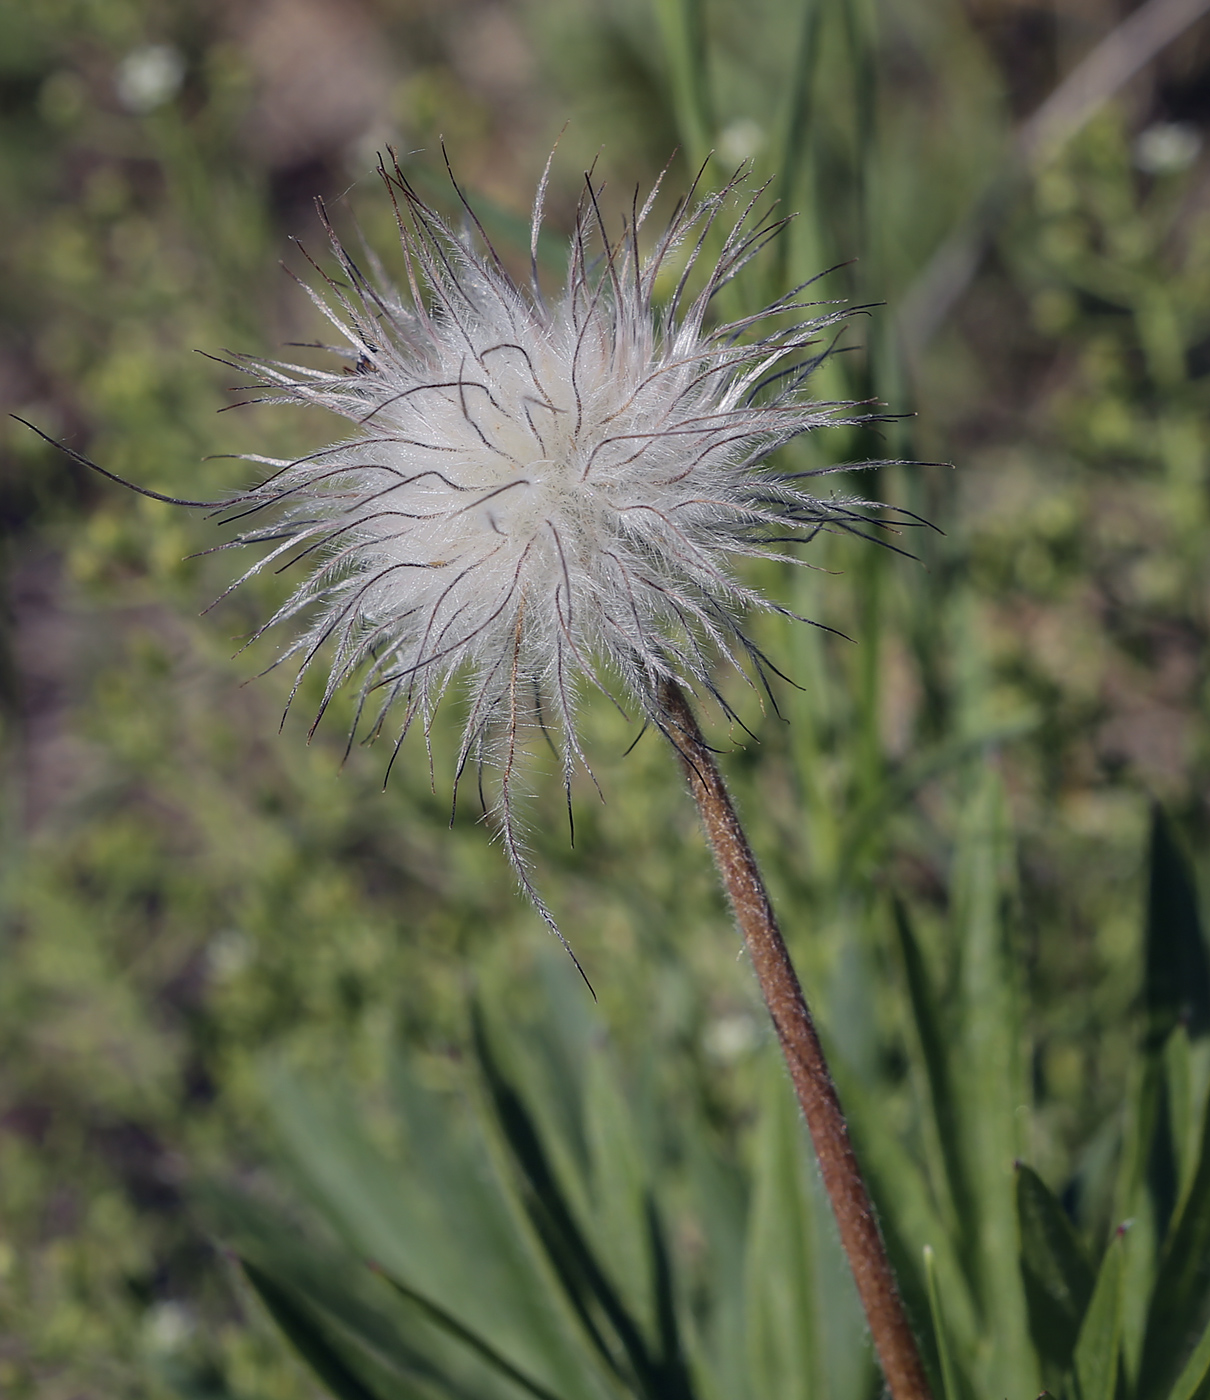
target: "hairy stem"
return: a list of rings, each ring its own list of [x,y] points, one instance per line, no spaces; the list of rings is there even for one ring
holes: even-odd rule
[[[930,1400],[929,1384],[902,1303],[869,1196],[855,1156],[839,1099],[809,1010],[756,863],[717,766],[684,693],[674,681],[664,681],[660,687],[659,702],[669,722],[668,731],[700,812],[713,853],[776,1031],[811,1136],[823,1180],[852,1270],[892,1400]]]

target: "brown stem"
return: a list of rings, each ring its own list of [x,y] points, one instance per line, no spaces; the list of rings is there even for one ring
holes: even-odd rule
[[[820,1168],[892,1400],[931,1400],[929,1385],[901,1300],[869,1196],[851,1145],[848,1129],[814,1024],[757,866],[717,766],[684,693],[674,681],[665,681],[660,686],[659,703],[670,724],[668,730],[702,817],[714,856],[781,1044],[816,1153]]]

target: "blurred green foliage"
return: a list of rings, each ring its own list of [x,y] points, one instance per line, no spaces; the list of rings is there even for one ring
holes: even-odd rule
[[[1151,798],[1165,801],[1202,877],[1207,820],[1205,461],[1210,329],[1204,158],[1144,160],[1142,137],[1199,119],[1210,54],[1196,32],[1039,169],[1005,215],[989,259],[924,356],[906,367],[895,349],[895,316],[932,251],[981,195],[1019,121],[1114,15],[1089,5],[1082,21],[1007,3],[719,3],[261,0],[245,7],[172,0],[0,0],[0,388],[10,409],[131,481],[202,500],[223,493],[249,469],[212,453],[304,451],[331,428],[252,407],[218,417],[231,373],[193,351],[260,350],[321,334],[304,297],[276,265],[307,271],[289,236],[321,245],[308,200],[319,192],[385,248],[392,228],[371,176],[375,146],[394,141],[439,200],[439,134],[509,257],[541,163],[569,116],[555,163],[550,225],[557,230],[595,153],[619,208],[682,147],[670,186],[714,148],[707,180],[749,156],[796,219],[780,249],[736,293],[751,300],[845,260],[823,294],[876,304],[819,378],[821,396],[878,397],[915,418],[804,445],[802,465],[870,456],[957,462],[863,475],[855,486],[918,511],[946,532],[901,539],[924,563],[822,541],[814,561],[843,576],[754,566],[753,575],[790,606],[857,639],[767,620],[758,639],[801,688],[778,691],[779,717],[735,689],[758,743],[737,732],[725,761],[890,1215],[906,1221],[900,1256],[919,1317],[928,1310],[920,1246],[930,1243],[958,1395],[1024,1394],[1039,1378],[1015,1346],[1032,1306],[1016,1270],[1012,1158],[1038,1171],[1017,1181],[1054,1252],[1069,1218],[1089,1270],[1125,1216],[1121,1334],[1127,1377],[1141,1374],[1156,1243],[1199,1188],[1196,1113],[1205,1091],[1203,1022],[1151,1024],[1142,984],[1145,839]],[[6,608],[0,1042],[0,1382],[5,1394],[302,1397],[311,1387],[184,1203],[190,1177],[239,1178],[270,1194],[262,1057],[353,1084],[386,1147],[398,1129],[387,1099],[400,1055],[445,1092],[462,1079],[467,989],[521,1025],[586,1011],[535,976],[547,939],[471,812],[446,830],[454,712],[435,735],[435,793],[418,747],[380,792],[385,753],[356,751],[342,769],[342,709],[305,745],[309,688],[278,738],[287,677],[250,678],[273,653],[230,654],[281,593],[271,578],[196,617],[234,574],[209,521],[110,488],[10,420],[0,436]],[[732,1164],[756,1160],[785,1109],[752,1110],[766,1078],[763,1021],[669,755],[590,702],[586,738],[608,803],[577,792],[577,848],[569,851],[556,782],[534,797],[535,853],[545,889],[592,977],[624,1063],[659,1051],[683,1086],[672,1097]],[[920,1007],[930,1000],[971,1008],[970,1073],[998,1086],[969,1142]],[[857,1327],[831,1320],[853,1343],[819,1364],[852,1370],[811,1393],[859,1394],[873,1374]],[[990,767],[1002,786],[984,850],[954,857]],[[1071,1253],[1035,1258],[1035,1278],[1082,1300],[1088,1278]],[[1044,1351],[1043,1379],[1080,1350],[1069,1328]],[[762,1357],[800,1341],[774,1311]],[[780,1249],[755,1192],[748,1233]],[[1165,1114],[1170,1161],[1139,1146],[1166,1140],[1144,1114]]]
[[[546,969],[546,1011],[502,1035],[475,1006],[473,1059],[459,1068],[399,1057],[386,1075],[394,1142],[375,1142],[350,1110],[349,1091],[272,1068],[264,1084],[296,1189],[292,1211],[261,1193],[206,1188],[202,1209],[237,1250],[247,1280],[288,1338],[339,1400],[477,1395],[681,1397],[867,1397],[880,1389],[856,1297],[775,1046],[767,1044],[742,1075],[755,1114],[740,1140],[721,1130],[687,1069],[685,1049],[648,1040],[626,1074],[596,1018],[566,1014],[577,988],[566,965]],[[914,1029],[903,1045],[915,1091],[907,1133],[885,1122],[886,1102],[859,1082],[845,1086],[859,1149],[870,1171],[886,1237],[941,1400],[1046,1391],[1071,1400],[1132,1395],[1189,1400],[1210,1385],[1210,1118],[1210,968],[1187,866],[1164,819],[1153,822],[1142,995],[1146,1016],[1132,1071],[1128,1129],[1114,1182],[1079,1177],[1081,1230],[1035,1171],[1018,1160],[1034,1095],[1021,1072],[1024,1003],[1014,986],[1002,888],[1008,867],[1003,792],[991,773],[973,784],[956,856],[953,915],[939,943],[950,993],[944,1000],[906,909],[896,910],[899,974]],[[310,1229],[299,1230],[298,1200],[310,1202]],[[1106,1231],[1111,1211],[1126,1208],[1131,1219]]]

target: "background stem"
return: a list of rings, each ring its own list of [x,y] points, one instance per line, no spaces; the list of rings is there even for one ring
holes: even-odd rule
[[[698,806],[725,889],[745,942],[804,1113],[843,1246],[851,1266],[892,1400],[930,1400],[931,1392],[879,1230],[874,1210],[853,1150],[848,1129],[813,1021],[757,866],[711,750],[707,746],[685,694],[673,680],[660,684],[659,703],[669,722],[667,733],[675,748]]]

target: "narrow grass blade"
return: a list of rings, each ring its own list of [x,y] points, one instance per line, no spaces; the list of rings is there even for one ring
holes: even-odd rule
[[[371,1260],[463,1322],[523,1370],[569,1398],[597,1396],[588,1354],[554,1296],[538,1250],[512,1211],[479,1136],[451,1117],[450,1104],[424,1092],[397,1063],[391,1080],[406,1129],[408,1150],[403,1161],[389,1159],[368,1137],[345,1092],[303,1081],[279,1066],[266,1076],[267,1097],[290,1159],[309,1195],[348,1243],[353,1258]]]
[[[783,1072],[771,1063],[766,1066],[755,1154],[755,1178],[744,1271],[749,1385],[756,1400],[810,1400],[825,1392],[818,1303],[813,1280],[814,1223],[804,1178],[802,1128]]]
[[[644,1322],[652,1318],[654,1327],[648,1331],[649,1341],[654,1339],[656,1307],[654,1241],[651,1231],[650,1181],[634,1122],[606,1051],[601,1048],[591,1054],[583,1079],[582,1108],[589,1151],[592,1216],[585,1220],[596,1248],[632,1312]]]
[[[1161,1042],[1178,1021],[1186,1025],[1192,1037],[1210,1032],[1210,966],[1199,915],[1196,886],[1189,866],[1161,809],[1153,810],[1146,940],[1145,996],[1152,1040]]]
[[[652,1282],[658,1350],[657,1364],[663,1380],[660,1394],[670,1400],[690,1400],[693,1394],[679,1321],[673,1269],[664,1227],[654,1199],[649,1195],[646,1208],[652,1266]]]
[[[931,1350],[930,1310],[926,1282],[920,1261],[925,1246],[934,1250],[934,1266],[947,1299],[947,1320],[954,1370],[962,1373],[979,1347],[984,1328],[971,1295],[969,1283],[950,1232],[935,1207],[933,1194],[919,1165],[886,1122],[882,1106],[858,1077],[841,1074],[837,1076],[841,1097],[846,1106],[857,1153],[879,1212],[885,1241],[906,1308],[921,1341],[926,1365],[938,1370],[940,1361]]]
[[[1199,1393],[1204,1394],[1205,1384],[1210,1375],[1210,1323],[1208,1323],[1196,1347],[1168,1395],[1166,1400],[1193,1400]]]
[[[515,1366],[488,1342],[452,1315],[394,1277],[387,1270],[377,1269],[381,1276],[403,1297],[419,1309],[434,1323],[453,1338],[468,1347],[493,1370],[537,1400],[560,1400],[554,1393]]]
[[[1080,1400],[1113,1400],[1117,1384],[1122,1331],[1124,1296],[1124,1227],[1119,1227],[1105,1252],[1090,1302],[1081,1327],[1074,1354],[1074,1369]]]
[[[748,1370],[745,1349],[745,1278],[744,1259],[749,1217],[749,1196],[745,1174],[715,1153],[704,1122],[699,1119],[696,1130],[686,1136],[686,1164],[691,1208],[703,1234],[705,1248],[702,1264],[711,1304],[705,1315],[692,1314],[695,1325],[694,1354],[700,1365],[694,1370],[704,1397],[714,1400],[747,1400]]]
[[[823,5],[822,0],[801,0],[800,30],[792,67],[792,75],[777,170],[778,191],[782,209],[801,209],[794,232],[801,241],[801,222],[815,219],[816,200],[809,197],[807,173],[812,161],[811,139],[815,128],[812,118],[817,84],[813,83]],[[781,295],[789,284],[790,238],[784,235],[775,245],[772,296]],[[813,230],[812,245],[819,242],[819,230]]]
[[[298,1305],[287,1290],[281,1287],[264,1271],[248,1261],[240,1260],[241,1266],[248,1280],[287,1339],[316,1375],[338,1400],[388,1400],[384,1396],[366,1386],[345,1360],[327,1339],[308,1310]]]
[[[376,1368],[389,1370],[392,1395],[402,1389],[409,1393],[437,1393],[466,1399],[500,1393],[494,1377],[485,1374],[477,1359],[451,1348],[445,1336],[435,1331],[423,1313],[403,1308],[353,1255],[310,1241],[274,1208],[211,1184],[194,1192],[196,1201],[221,1236],[231,1241],[243,1268],[256,1270],[256,1281],[267,1279],[314,1331],[348,1340],[359,1356],[375,1357]]]
[[[709,81],[703,0],[655,0],[654,8],[663,40],[676,119],[689,161],[695,171],[707,159],[712,143],[713,118]]]
[[[893,910],[894,924],[905,973],[912,1018],[927,1082],[934,1140],[940,1156],[949,1198],[962,1240],[973,1241],[976,1234],[976,1215],[961,1149],[959,1108],[950,1057],[950,1041],[909,914],[905,906],[896,899]]]
[[[963,834],[957,850],[952,934],[959,959],[959,1005],[962,1111],[959,1127],[978,1218],[978,1293],[992,1345],[986,1355],[985,1379],[1013,1394],[1037,1394],[1038,1376],[1030,1338],[1020,1269],[1012,1166],[1021,1155],[1018,1107],[1030,1101],[1023,1065],[1023,1037],[1014,966],[1009,951],[1006,926],[1007,886],[1013,864],[1003,790],[994,768],[985,764],[968,801]]]
[[[636,1323],[575,1219],[563,1189],[554,1172],[532,1116],[517,1088],[508,1080],[490,1044],[481,1012],[476,1007],[473,1016],[474,1043],[487,1091],[503,1139],[511,1159],[522,1206],[590,1342],[606,1365],[624,1382],[651,1400],[663,1395],[667,1380]]]
[[[1021,1245],[1021,1265],[1031,1334],[1041,1359],[1060,1373],[1069,1367],[1094,1289],[1095,1279],[1093,1270],[1060,1203],[1031,1168],[1020,1164],[1017,1169],[1016,1196]]]
[[[931,1246],[925,1246],[923,1251],[924,1269],[938,1362],[941,1375],[943,1400],[961,1400],[951,1356],[948,1333],[942,1314],[936,1275],[935,1256]]]
[[[1140,1393],[1145,1396],[1160,1395],[1167,1389],[1173,1373],[1194,1347],[1195,1340],[1210,1320],[1210,1116],[1206,1117],[1197,1169],[1179,1212],[1175,1216],[1161,1257],[1149,1313],[1140,1379]]]

